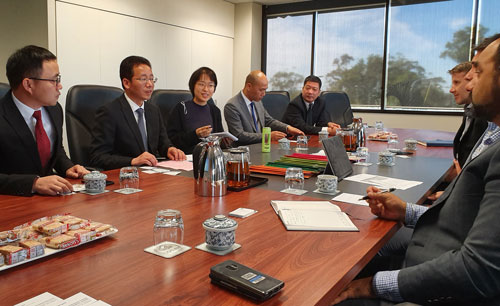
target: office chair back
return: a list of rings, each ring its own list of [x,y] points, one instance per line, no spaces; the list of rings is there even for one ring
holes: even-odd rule
[[[0,83],[0,100],[10,89],[10,88],[9,84],[4,83]]]
[[[65,111],[68,142],[70,155],[73,162],[77,163],[84,166],[89,166],[90,157],[89,155],[92,138],[92,131],[96,110],[103,105],[113,100],[118,97],[123,93],[122,89],[115,87],[95,85],[75,85],[69,89],[66,99]]]
[[[170,90],[161,89],[157,90],[154,90],[150,100],[150,103],[157,105],[160,109],[164,123],[166,129],[167,127],[167,121],[169,117],[171,111],[178,102],[192,100],[192,96],[189,90]]]
[[[350,101],[348,96],[345,92],[341,91],[336,92],[334,91],[323,91],[321,94],[321,98],[323,98],[325,102],[325,109],[328,113],[330,120],[330,122],[334,122],[341,125],[343,127],[345,127],[353,122],[353,113],[351,108]]]
[[[290,97],[288,91],[268,91],[262,99],[263,106],[266,110],[273,118],[281,121],[290,101]]]

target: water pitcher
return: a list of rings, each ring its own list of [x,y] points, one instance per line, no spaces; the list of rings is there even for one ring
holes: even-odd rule
[[[218,136],[210,136],[206,138],[196,146],[193,152],[193,167],[195,182],[195,193],[201,196],[212,196],[212,197],[225,195],[227,191],[226,167],[223,153],[219,145],[220,139]]]

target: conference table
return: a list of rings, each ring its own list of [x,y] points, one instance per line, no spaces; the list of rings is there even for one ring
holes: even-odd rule
[[[116,234],[46,257],[11,268],[0,272],[2,299],[1,305],[13,305],[47,291],[63,299],[80,292],[113,305],[255,305],[255,302],[211,284],[208,276],[210,267],[229,259],[236,261],[284,281],[285,286],[276,296],[258,305],[328,305],[400,227],[396,222],[381,220],[372,215],[368,207],[336,202],[358,228],[359,232],[333,232],[287,231],[270,205],[270,200],[316,200],[322,196],[309,192],[303,196],[286,194],[270,187],[262,186],[228,194],[222,197],[202,197],[194,194],[194,179],[185,173],[181,176],[140,173],[140,186],[142,192],[126,195],[113,192],[118,186],[118,169],[105,172],[116,184],[107,187],[108,192],[96,195],[78,194],[55,197],[35,195],[31,197],[0,196],[0,232],[41,217],[65,213],[113,225],[119,230]],[[242,247],[224,256],[219,256],[194,248],[204,242],[203,221],[217,214],[226,214],[239,207],[255,209],[258,213],[243,219],[237,218],[236,242]],[[153,243],[153,223],[157,211],[166,208],[181,210],[184,221],[184,244],[193,248],[189,251],[168,260],[143,251]],[[414,159],[430,159],[451,154],[449,149],[436,150],[434,155],[420,147]],[[442,168],[428,168],[435,180],[442,177],[441,170],[451,163],[450,157],[441,159]],[[284,181],[282,177],[269,177],[269,185]],[[435,182],[426,181],[424,185],[430,188]],[[279,152],[275,143],[271,152]],[[403,167],[415,167],[414,163]],[[252,158],[259,155],[253,151]]]

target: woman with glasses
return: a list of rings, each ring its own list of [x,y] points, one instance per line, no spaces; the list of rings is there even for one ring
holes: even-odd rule
[[[191,154],[194,148],[203,138],[208,136],[212,133],[223,132],[222,122],[220,109],[213,102],[212,98],[217,86],[217,78],[215,72],[211,69],[207,67],[201,67],[192,74],[189,81],[189,86],[193,99],[188,101],[183,101],[177,104],[171,111],[167,124],[167,131],[169,139],[173,142],[174,146],[182,150],[187,154]]]

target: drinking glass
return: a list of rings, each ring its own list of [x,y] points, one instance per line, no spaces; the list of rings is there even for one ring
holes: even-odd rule
[[[288,189],[298,189],[302,190],[304,186],[304,176],[302,168],[289,167],[291,168],[287,168],[285,176],[285,188]]]
[[[398,144],[398,135],[393,133],[391,133],[388,137],[387,150],[391,151],[392,150],[397,150]]]
[[[124,167],[120,169],[119,182],[120,180],[120,188],[123,189],[139,189],[139,173],[137,167],[133,167],[129,166],[131,167]]]
[[[308,146],[308,141],[307,136],[302,135],[298,135],[300,136],[297,136],[297,150],[307,150]]]
[[[369,161],[369,151],[367,147],[358,147],[356,151],[356,152],[358,159],[357,163],[355,164],[363,165],[367,165]]]
[[[285,150],[290,150],[290,141],[286,138],[281,138],[283,139],[279,139],[278,142],[280,146],[280,149]]]
[[[165,209],[157,212],[154,225],[154,237],[155,251],[164,254],[177,252],[181,250],[181,246],[183,243],[184,226],[182,217],[180,211],[171,209]]]
[[[384,129],[384,125],[382,121],[376,121],[375,124],[375,128],[377,132],[383,131]]]

